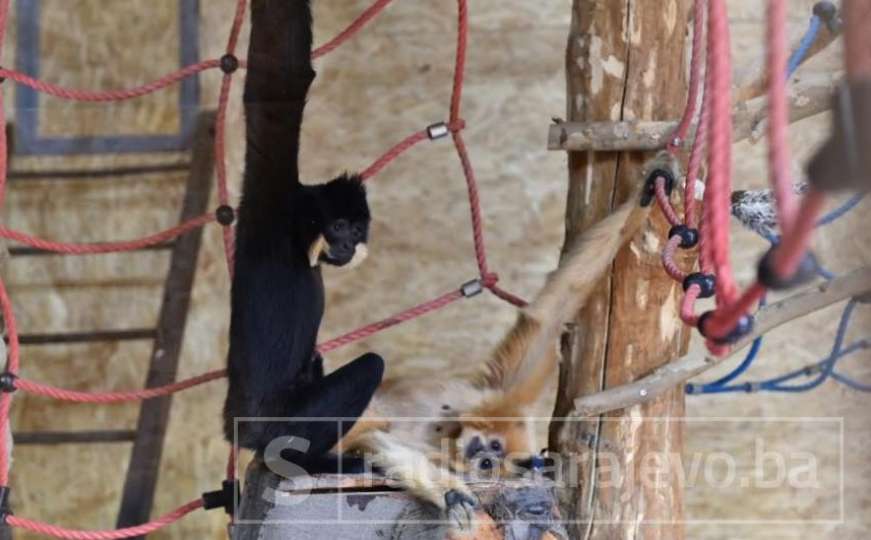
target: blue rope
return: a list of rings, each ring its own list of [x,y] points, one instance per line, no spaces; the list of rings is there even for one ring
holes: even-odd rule
[[[865,193],[858,193],[850,198],[837,208],[831,211],[818,220],[816,224],[816,227],[826,226],[836,221],[848,213],[854,208],[863,200]]]
[[[856,300],[850,300],[843,311],[830,355],[817,365],[822,369],[815,379],[806,383],[794,386],[781,386],[782,383],[807,374],[807,369],[800,369],[788,374],[760,383],[761,388],[767,390],[791,392],[801,392],[810,390],[822,384],[830,375],[837,360],[844,356],[842,349],[848,326],[856,305]]]
[[[860,350],[865,350],[871,348],[871,340],[867,339],[860,340],[846,347],[843,347],[844,338],[856,304],[856,300],[851,300],[847,305],[841,317],[837,335],[830,355],[815,365],[802,368],[772,379],[756,382],[749,382],[740,384],[713,386],[697,390],[693,387],[688,393],[722,393],[767,391],[793,393],[804,392],[815,388],[830,378],[838,381],[855,390],[871,393],[871,385],[858,382],[834,370],[838,361]],[[797,378],[817,374],[816,379],[800,385],[786,385],[782,384]]]
[[[817,38],[822,25],[821,18],[815,15],[811,18],[809,26],[800,43],[798,48],[791,56],[788,62],[787,73],[787,78],[791,77],[799,67]]]

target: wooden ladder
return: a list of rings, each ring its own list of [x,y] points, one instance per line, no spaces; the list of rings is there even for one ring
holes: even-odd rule
[[[161,306],[156,327],[45,334],[22,334],[19,341],[22,346],[151,340],[153,345],[145,387],[163,386],[175,382],[194,278],[202,239],[202,229],[198,228],[174,240],[144,249],[170,251],[170,262],[165,281]],[[118,528],[142,524],[150,519],[172,397],[167,396],[142,401],[136,429],[97,429],[85,431],[39,431],[14,433],[15,445],[48,445],[78,443],[103,443],[132,442],[133,446],[117,520]],[[210,197],[214,167],[214,136],[215,112],[211,111],[199,114],[195,130],[190,163],[183,164],[153,165],[97,171],[47,171],[9,174],[12,180],[31,178],[87,179],[147,174],[189,170],[179,221],[190,220],[206,212]],[[8,252],[12,257],[53,255],[48,252],[29,247],[11,247]],[[9,527],[0,529],[0,538],[11,538]]]

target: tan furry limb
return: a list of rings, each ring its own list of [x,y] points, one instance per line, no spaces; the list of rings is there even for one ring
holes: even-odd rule
[[[571,417],[589,417],[647,402],[721,363],[732,355],[720,358],[698,354],[685,356],[670,363],[637,381],[576,399]],[[760,336],[786,323],[839,302],[871,291],[871,267],[865,267],[829,281],[780,301],[761,308],[757,315],[754,331],[739,342],[732,349],[733,354]]]
[[[355,438],[352,444],[343,447],[342,451],[346,452],[352,450],[363,452],[366,460],[383,471],[386,477],[398,483],[414,496],[431,503],[446,511],[445,494],[454,489],[473,498],[472,492],[462,479],[446,468],[440,467],[422,452],[413,448],[390,433],[379,431],[371,431]]]
[[[487,365],[484,381],[490,387],[503,390],[505,403],[527,405],[538,399],[544,386],[556,367],[556,343],[564,325],[586,301],[599,279],[611,265],[619,249],[630,240],[646,221],[650,210],[639,205],[640,186],[627,201],[613,213],[584,233],[567,251],[559,268],[550,275],[544,287],[530,304],[519,314],[517,323],[503,340]]]

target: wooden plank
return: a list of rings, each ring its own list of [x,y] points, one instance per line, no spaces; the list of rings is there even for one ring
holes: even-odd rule
[[[145,387],[165,386],[175,381],[196,267],[202,238],[202,230],[198,228],[176,240],[171,257],[158,324],[157,334]],[[137,427],[137,434],[123,491],[117,526],[126,527],[146,522],[150,518],[172,396],[145,401],[141,406]],[[179,221],[185,221],[205,213],[210,197],[214,165],[214,132],[215,112],[201,114],[197,121],[191,167]]]
[[[136,438],[136,432],[132,430],[93,430],[91,431],[49,431],[27,432],[16,432],[12,435],[16,445],[48,445],[94,443],[107,443],[130,442]]]
[[[19,339],[20,345],[43,345],[66,344],[75,344],[99,342],[109,342],[154,339],[157,333],[156,329],[146,328],[139,329],[113,330],[84,332],[58,333],[32,334],[20,334]]]
[[[554,421],[550,431],[550,448],[568,457],[566,475],[576,475],[577,490],[566,490],[562,508],[571,522],[569,533],[572,538],[589,539],[625,538],[640,533],[645,539],[683,539],[681,484],[673,479],[672,456],[681,454],[682,438],[680,422],[656,422],[657,418],[683,415],[683,393],[676,390],[657,401],[617,414],[568,423]],[[577,122],[664,121],[680,117],[687,90],[685,55],[690,0],[674,0],[666,10],[656,2],[575,0],[566,61],[568,80],[568,120]],[[668,231],[660,212],[654,212],[652,222],[617,258],[613,270],[565,337],[555,417],[564,417],[571,411],[574,399],[637,378],[678,355],[690,336],[677,317],[679,289],[662,270],[658,255]],[[569,153],[569,186],[566,245],[570,244],[579,233],[609,213],[642,179],[641,167],[651,154],[573,152]],[[644,463],[643,455],[662,453],[661,468],[665,483],[647,482],[638,470]],[[606,467],[620,468],[622,482],[606,484],[600,481]],[[653,520],[662,524],[644,525]]]

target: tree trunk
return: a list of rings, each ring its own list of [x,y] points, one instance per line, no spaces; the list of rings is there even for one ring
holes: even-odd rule
[[[657,400],[615,414],[566,423],[555,420],[550,429],[550,447],[563,456],[572,456],[573,466],[563,463],[567,481],[577,481],[576,488],[567,490],[562,506],[567,518],[574,521],[571,537],[582,539],[639,538],[683,539],[682,487],[679,472],[683,424],[668,418],[684,416],[683,388],[676,388]],[[568,120],[578,122],[607,121],[663,121],[679,119],[685,103],[687,86],[686,49],[690,17],[690,0],[667,0],[663,2],[574,0],[572,22],[567,48]],[[554,417],[567,416],[575,398],[632,381],[685,352],[690,333],[678,319],[680,287],[663,272],[659,257],[669,228],[659,211],[654,210],[651,223],[616,258],[612,274],[608,276],[563,340],[564,361],[560,371],[559,391]],[[642,178],[643,163],[653,154],[634,152],[570,152],[566,236],[567,246],[584,229],[607,215]],[[686,257],[678,261],[685,269],[692,261]]]

